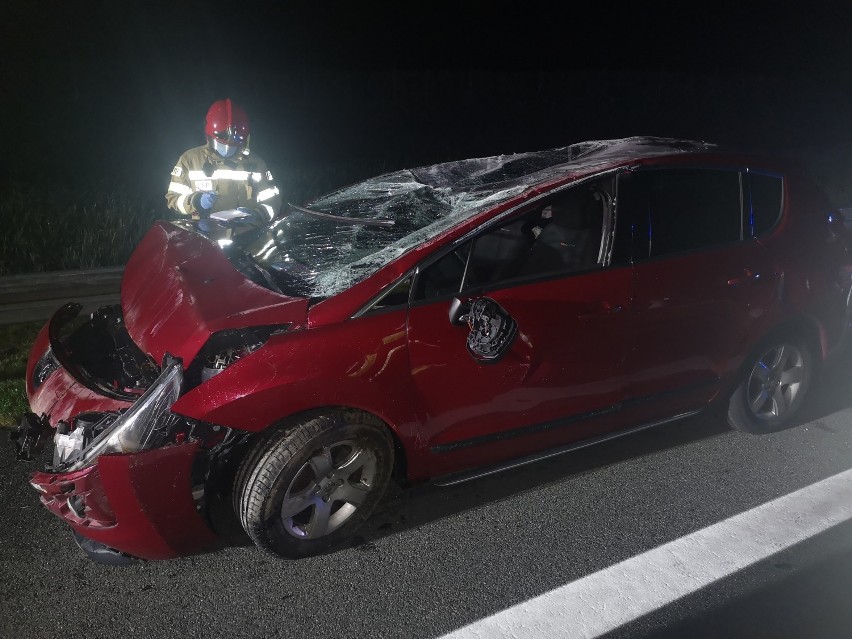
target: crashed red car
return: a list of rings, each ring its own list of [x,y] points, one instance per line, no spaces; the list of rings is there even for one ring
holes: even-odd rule
[[[17,435],[21,457],[52,438],[54,460],[31,480],[46,507],[67,522],[89,555],[163,559],[196,552],[217,543],[208,512],[212,496],[227,496],[248,536],[264,550],[287,557],[307,556],[339,546],[368,517],[391,480],[456,483],[721,406],[733,428],[765,433],[792,425],[822,362],[843,346],[850,317],[850,269],[841,220],[796,165],[734,153],[703,143],[653,137],[580,143],[552,150],[461,161],[390,173],[331,193],[257,228],[210,238],[188,222],[159,222],[148,232],[125,268],[120,306],[107,306],[82,320],[74,303],[61,308],[39,334],[26,371],[30,408]]]

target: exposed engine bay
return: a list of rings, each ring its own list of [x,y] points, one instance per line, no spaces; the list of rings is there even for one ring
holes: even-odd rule
[[[51,351],[58,362],[76,378],[90,389],[112,398],[133,401],[156,380],[161,371],[152,358],[141,351],[131,339],[124,324],[120,305],[102,307],[93,313],[87,322],[75,321],[80,309],[80,304],[66,304],[54,317],[50,327],[50,339]]]

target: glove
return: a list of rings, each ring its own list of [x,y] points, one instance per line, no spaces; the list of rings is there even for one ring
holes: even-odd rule
[[[195,207],[201,209],[209,210],[213,205],[217,198],[217,194],[212,191],[204,191],[197,195],[195,199]]]

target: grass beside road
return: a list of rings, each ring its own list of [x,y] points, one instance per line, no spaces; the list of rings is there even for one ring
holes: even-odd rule
[[[0,428],[8,428],[17,426],[22,415],[28,408],[25,392],[25,380],[26,364],[30,349],[35,338],[43,323],[39,322],[0,326]]]
[[[87,189],[82,187],[34,185],[0,176],[0,220],[4,220],[4,229],[0,237],[0,275],[118,266],[124,265],[142,237],[157,219],[173,219],[180,216],[167,210],[164,195],[166,182],[154,189],[128,185],[118,185],[114,188]],[[333,189],[384,171],[384,165],[332,165],[310,170],[287,170],[281,179],[285,202],[299,203]]]
[[[163,211],[156,206],[150,197],[119,191],[100,193],[56,189],[52,191],[12,182],[0,182],[0,218],[8,222],[0,239],[0,275],[123,265],[142,236],[156,219],[163,216]]]

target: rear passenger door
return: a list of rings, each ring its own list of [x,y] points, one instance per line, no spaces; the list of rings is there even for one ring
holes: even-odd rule
[[[748,175],[735,170],[691,168],[659,168],[623,173],[618,180],[619,216],[631,217],[633,228],[634,289],[632,327],[635,345],[625,365],[627,381],[624,407],[638,411],[640,420],[699,408],[718,391],[720,379],[739,365],[739,358],[748,340],[759,328],[777,296],[774,268],[767,251],[752,237],[755,221]],[[765,226],[766,206],[757,215],[759,224]],[[780,214],[780,191],[774,213]]]

